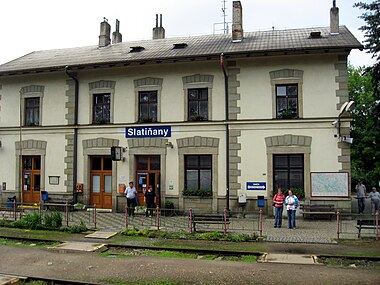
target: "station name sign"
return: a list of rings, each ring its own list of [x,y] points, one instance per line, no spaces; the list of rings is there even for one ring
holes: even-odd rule
[[[247,182],[247,190],[266,190],[266,182]]]
[[[146,127],[130,127],[126,128],[126,138],[144,138],[163,137],[171,137],[171,127],[169,126],[148,126]]]

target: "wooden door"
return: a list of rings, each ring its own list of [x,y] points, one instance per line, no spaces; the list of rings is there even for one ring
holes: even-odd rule
[[[160,157],[158,154],[153,156],[137,156],[136,159],[136,184],[135,182],[137,193],[138,201],[139,205],[144,206],[144,191],[151,185],[156,195],[157,205],[161,206],[160,205]]]
[[[23,156],[22,161],[22,167],[23,183],[22,187],[23,203],[39,203],[40,199],[41,173],[41,156]]]
[[[92,156],[90,160],[90,164],[91,168],[90,173],[90,201],[92,207],[95,204],[97,208],[101,208],[112,209],[112,161],[110,156]]]

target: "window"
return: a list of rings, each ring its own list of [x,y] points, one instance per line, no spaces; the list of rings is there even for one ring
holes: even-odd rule
[[[40,98],[38,97],[33,97],[29,98],[25,98],[25,104],[24,102],[25,108],[25,120],[24,125],[27,126],[38,126],[40,123]]]
[[[139,122],[144,123],[157,122],[157,91],[139,91]]]
[[[102,94],[94,94],[93,101],[93,124],[105,124],[110,123],[110,112],[111,94],[109,93],[104,93]]]
[[[284,189],[295,188],[299,188],[304,189],[304,158],[303,154],[296,154],[290,155],[282,154],[273,156],[274,175],[273,174],[274,180],[274,189],[280,187]]]
[[[291,119],[298,118],[298,84],[288,84],[286,85],[276,85],[276,118],[283,119]]]
[[[212,155],[185,155],[185,191],[188,191],[196,193],[198,191],[203,192],[203,194],[194,194],[199,195],[212,196]]]
[[[206,88],[200,88],[196,89],[188,89],[188,120],[191,121],[207,121],[208,119],[208,89]]]

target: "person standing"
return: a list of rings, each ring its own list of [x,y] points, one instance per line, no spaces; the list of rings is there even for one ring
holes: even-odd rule
[[[274,228],[281,228],[282,224],[282,220],[283,206],[285,198],[285,196],[282,192],[282,188],[278,188],[277,192],[274,197],[273,200],[275,211],[275,217],[274,224]]]
[[[146,210],[146,217],[148,217],[148,211],[149,213],[149,217],[152,217],[153,215],[153,210],[155,206],[156,200],[156,196],[154,191],[153,190],[152,185],[149,185],[149,186],[146,192],[145,193],[144,197],[144,201],[146,205],[147,209]]]
[[[375,187],[372,187],[372,192],[370,192],[368,197],[371,199],[371,212],[372,214],[376,214],[376,213],[379,209],[380,194]]]
[[[296,222],[295,218],[296,214],[296,209],[298,205],[298,199],[296,195],[293,195],[292,190],[289,189],[288,191],[288,195],[285,200],[286,209],[287,209],[288,224],[288,228],[291,229],[295,229],[296,227]]]
[[[365,207],[365,199],[367,195],[366,191],[366,187],[365,186],[362,182],[363,181],[359,181],[355,188],[357,192],[358,206],[358,208],[359,214],[364,213]]]
[[[127,201],[128,213],[129,216],[134,216],[135,207],[135,203],[136,193],[137,193],[136,189],[133,185],[133,181],[129,182],[129,185],[126,189],[124,193],[126,197]]]

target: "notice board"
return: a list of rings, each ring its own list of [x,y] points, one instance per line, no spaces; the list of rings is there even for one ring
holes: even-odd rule
[[[311,172],[311,197],[349,197],[349,177],[347,172]]]

